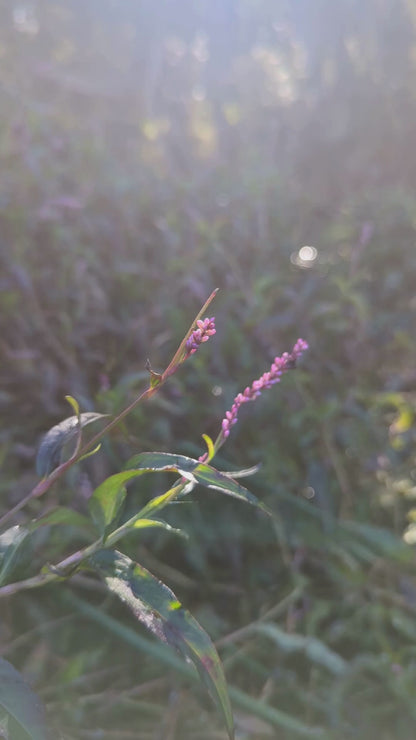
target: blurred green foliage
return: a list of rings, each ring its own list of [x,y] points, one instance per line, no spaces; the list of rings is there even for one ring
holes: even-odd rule
[[[85,462],[47,501],[84,511],[90,491],[134,453],[153,449],[195,455],[204,451],[201,433],[215,434],[232,398],[302,335],[311,346],[299,369],[243,412],[217,464],[233,469],[262,462],[262,468],[248,486],[281,516],[279,528],[235,502],[196,494],[197,504],[172,507],[170,523],[191,532],[186,544],[153,532],[131,541],[131,555],[168,582],[214,638],[223,637],[277,608],[273,629],[244,633],[241,642],[227,641],[222,652],[230,682],[336,739],[411,740],[415,723],[416,593],[413,547],[416,537],[415,375],[416,161],[412,146],[416,106],[415,74],[416,4],[413,0],[298,0],[211,0],[172,2],[89,0],[73,2],[0,2],[0,416],[1,508],[7,510],[35,484],[34,457],[40,435],[67,414],[64,394],[72,393],[85,411],[114,413],[142,388],[148,356],[155,371],[165,366],[196,311],[215,286],[221,289],[214,305],[218,332],[149,405],[140,407],[97,457]],[[64,739],[102,737],[223,738],[188,690],[108,632],[73,614],[54,587],[10,599],[0,621],[2,654],[29,677],[47,705],[50,721]],[[67,527],[42,530],[29,560],[34,573],[46,540],[71,552],[80,532]],[[235,715],[242,739],[276,737],[276,729],[246,711]],[[292,740],[298,733],[282,728],[277,737]],[[112,614],[129,621],[122,608],[111,606]],[[147,496],[146,488],[132,488],[131,497]],[[46,503],[37,501],[28,516],[41,512]]]

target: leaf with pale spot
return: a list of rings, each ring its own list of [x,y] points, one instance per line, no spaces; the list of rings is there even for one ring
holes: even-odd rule
[[[45,434],[39,447],[36,459],[36,469],[38,474],[42,477],[49,475],[61,462],[61,457],[64,446],[76,437],[80,424],[82,428],[100,419],[104,418],[109,415],[92,412],[85,412],[78,417],[74,416],[69,417],[53,427]]]
[[[156,637],[180,651],[185,657],[193,662],[222,714],[230,740],[234,739],[233,719],[223,669],[217,652],[210,638],[188,611],[184,609],[173,592],[144,568],[120,552],[111,550],[101,550],[90,557],[88,562],[104,579],[108,588],[119,596],[132,611],[138,621],[142,622]]]

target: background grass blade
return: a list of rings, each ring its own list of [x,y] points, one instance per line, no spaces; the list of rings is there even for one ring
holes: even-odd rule
[[[48,740],[49,736],[44,718],[44,712],[40,700],[24,680],[21,674],[7,660],[0,658],[0,704],[16,722],[18,726],[12,721],[14,727],[10,736],[10,740],[44,740]]]

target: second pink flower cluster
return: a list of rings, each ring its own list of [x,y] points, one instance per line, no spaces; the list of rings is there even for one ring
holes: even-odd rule
[[[225,439],[229,436],[231,428],[237,421],[238,414],[241,404],[255,400],[261,393],[264,390],[279,382],[282,374],[287,371],[294,368],[297,360],[309,346],[306,341],[302,339],[298,339],[290,353],[285,352],[281,357],[276,357],[271,365],[270,370],[266,372],[258,379],[254,381],[251,386],[247,386],[244,391],[236,396],[233,404],[230,410],[226,412],[226,416],[222,422],[222,437]]]

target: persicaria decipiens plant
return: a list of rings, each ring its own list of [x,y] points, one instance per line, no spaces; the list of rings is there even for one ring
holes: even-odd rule
[[[197,667],[221,713],[230,739],[234,738],[234,723],[223,668],[215,647],[203,629],[180,603],[174,593],[147,570],[113,547],[127,535],[139,537],[141,530],[152,527],[162,528],[171,533],[178,533],[170,525],[159,517],[160,512],[175,500],[189,494],[197,484],[237,498],[256,507],[274,518],[274,513],[236,480],[248,471],[229,474],[213,467],[211,463],[217,451],[228,439],[242,405],[257,398],[262,392],[280,381],[283,374],[292,369],[308,346],[304,339],[298,339],[291,351],[275,357],[269,370],[235,397],[232,407],[226,414],[215,442],[205,435],[206,451],[198,460],[174,453],[158,452],[139,452],[128,461],[122,471],[105,479],[94,491],[88,502],[88,513],[97,538],[88,545],[64,556],[57,564],[49,565],[56,552],[52,547],[51,559],[45,549],[45,561],[39,572],[23,580],[12,582],[1,581],[0,598],[55,582],[67,581],[80,569],[102,579],[106,589],[115,594],[130,608],[136,619],[144,623],[156,637],[175,646]],[[44,437],[38,451],[37,467],[41,480],[29,494],[0,518],[0,528],[33,499],[43,495],[60,480],[69,468],[100,449],[100,440],[123,420],[138,404],[153,396],[178,368],[215,334],[215,318],[202,318],[215,295],[215,290],[201,309],[164,372],[156,373],[147,365],[150,377],[148,387],[124,409],[88,441],[83,440],[83,431],[86,426],[106,418],[103,414],[92,412],[81,413],[77,400],[67,395],[74,414],[53,427]],[[20,524],[0,533],[0,574],[14,575],[10,563],[18,563],[20,544],[34,536],[37,528],[46,525],[53,526],[73,522],[75,512],[58,505],[27,525]],[[126,486],[130,481],[155,472],[175,473],[178,477],[171,487],[146,503],[127,519],[124,513],[124,504],[127,493]],[[16,684],[16,670],[9,664],[4,668],[19,695],[16,705],[26,707],[32,703],[32,716],[36,715],[39,727],[43,726],[33,693],[26,691],[24,682]],[[69,458],[62,461],[63,452],[68,442],[75,439],[75,446]],[[16,718],[24,728],[27,714],[23,713]],[[37,734],[37,738],[47,737],[47,729],[44,734]],[[7,570],[2,569],[2,560]]]

